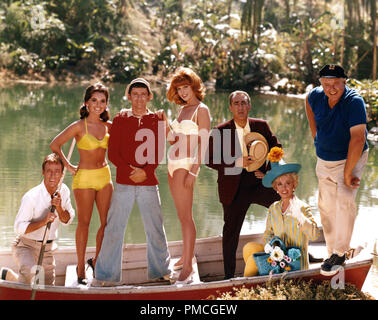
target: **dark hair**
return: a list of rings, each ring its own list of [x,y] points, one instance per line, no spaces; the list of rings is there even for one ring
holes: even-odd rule
[[[47,163],[51,163],[60,164],[62,168],[62,172],[63,172],[64,166],[63,162],[59,155],[55,153],[48,154],[50,155],[45,156],[44,160],[42,164],[42,170],[44,171]]]
[[[139,82],[136,82],[129,86],[127,94],[131,94],[132,89],[135,88],[146,88],[148,92],[149,96],[151,93],[147,85],[143,83]]]
[[[106,98],[106,103],[108,103],[110,94],[109,95],[109,91],[107,87],[100,83],[96,83],[87,87],[84,96],[84,102],[79,111],[80,113],[80,119],[83,119],[89,116],[89,112],[85,104],[87,102],[88,102],[91,97],[95,92],[99,92],[104,94]],[[105,122],[106,122],[110,119],[110,115],[107,107],[106,109],[102,114],[101,112],[100,118]]]

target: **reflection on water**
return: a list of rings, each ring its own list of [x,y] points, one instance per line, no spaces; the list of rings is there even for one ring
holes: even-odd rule
[[[86,86],[69,87],[60,84],[52,87],[46,86],[16,85],[1,89],[0,98],[0,248],[8,248],[14,237],[13,224],[23,194],[42,180],[41,163],[44,156],[50,152],[49,145],[53,137],[69,124],[78,119],[78,112]],[[301,162],[300,183],[297,192],[297,196],[313,206],[315,219],[320,223],[317,207],[317,182],[315,174],[315,152],[304,110],[303,100],[284,97],[257,95],[253,96],[250,116],[267,120],[273,132],[277,135],[285,150],[285,161]],[[218,235],[222,233],[223,219],[222,208],[218,200],[217,187],[217,173],[203,165],[195,187],[193,211],[197,229],[197,237],[204,237]],[[378,175],[377,148],[370,146],[369,158],[357,197],[362,228],[357,234],[377,238],[376,226],[373,222],[378,206]],[[166,164],[161,164],[157,170],[161,198],[164,216],[164,223],[168,240],[181,240],[181,230],[168,186]],[[212,118],[212,127],[230,118],[228,107],[228,93],[207,94],[204,102],[209,106]],[[262,232],[265,227],[266,209],[252,204],[246,218],[241,233]],[[130,217],[125,237],[127,243],[145,243],[142,221],[136,207]],[[124,85],[111,85],[110,110],[113,116],[120,108],[129,106],[123,99]],[[164,109],[173,119],[177,114],[177,107],[166,100],[164,93],[155,91],[155,96],[150,109]],[[60,246],[74,246],[77,218],[72,225],[60,228],[60,237],[58,242]],[[97,229],[100,225],[96,208],[91,223],[88,245],[94,247]],[[64,182],[70,187],[73,179],[68,173]],[[73,163],[78,162],[78,154],[76,149],[73,154]],[[111,164],[112,176],[115,180],[115,167]],[[65,151],[70,147],[67,143]]]

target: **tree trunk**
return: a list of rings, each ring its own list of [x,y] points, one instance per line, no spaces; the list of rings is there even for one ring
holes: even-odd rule
[[[376,0],[371,0],[371,16],[372,22],[373,50],[373,61],[372,76],[372,80],[376,80],[377,66],[377,39],[376,30],[377,32],[376,25]]]

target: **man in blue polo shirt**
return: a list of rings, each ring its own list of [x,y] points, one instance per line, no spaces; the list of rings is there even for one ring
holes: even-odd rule
[[[318,205],[329,257],[321,266],[321,274],[330,276],[336,273],[346,261],[346,253],[350,248],[350,242],[353,230],[357,209],[355,198],[361,177],[368,158],[368,147],[366,139],[367,133],[366,125],[367,121],[365,104],[363,98],[354,90],[346,86],[346,76],[344,70],[341,66],[330,64],[323,67],[319,72],[321,86],[317,87],[310,91],[306,99],[306,112],[317,155],[316,173],[319,183],[319,190]]]

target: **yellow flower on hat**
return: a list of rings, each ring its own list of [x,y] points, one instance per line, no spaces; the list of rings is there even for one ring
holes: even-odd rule
[[[271,162],[279,162],[281,160],[284,155],[283,149],[279,147],[273,147],[270,151],[267,157]]]

